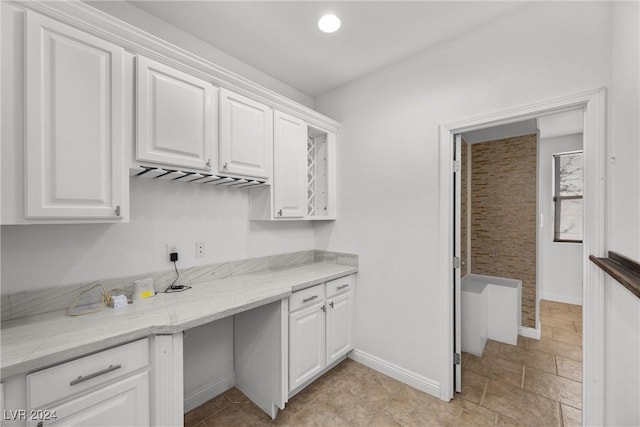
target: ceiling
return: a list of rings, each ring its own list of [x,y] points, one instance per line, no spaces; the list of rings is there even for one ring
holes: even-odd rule
[[[130,1],[137,7],[224,51],[242,61],[311,96],[316,96],[402,59],[511,12],[523,6],[524,2],[476,1],[467,2],[407,1],[307,1]],[[316,26],[321,14],[332,12],[340,17],[343,25],[338,32],[331,34],[321,33]]]

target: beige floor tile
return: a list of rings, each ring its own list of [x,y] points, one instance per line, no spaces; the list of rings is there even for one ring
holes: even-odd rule
[[[533,419],[538,425],[555,426],[560,425],[559,403],[544,397],[498,381],[490,380],[488,384],[482,406],[486,407],[507,417],[525,424],[531,423]]]
[[[521,388],[523,383],[523,374],[525,365],[521,363],[517,363],[501,359],[496,359],[492,370],[490,378],[504,382]]]
[[[540,300],[540,308],[541,310],[546,309],[552,309],[569,311],[569,304],[546,300]]]
[[[462,392],[458,394],[463,398],[477,404],[481,403],[485,388],[488,381],[488,377],[481,375],[469,370],[463,370],[462,375]]]
[[[543,329],[547,327],[553,327],[567,329],[576,332],[576,329],[574,324],[576,320],[559,319],[555,317],[541,315],[540,322]]]
[[[462,358],[461,363],[463,368],[466,363],[470,354],[465,352],[462,352]]]
[[[455,405],[466,411],[486,419],[490,421],[495,421],[498,415],[497,413],[474,403],[469,400],[463,399],[456,394],[451,402],[451,404]]]
[[[228,400],[229,402],[234,403],[250,403],[250,401],[247,396],[243,394],[240,390],[234,387],[223,393],[223,394]]]
[[[370,427],[398,427],[403,426],[391,417],[386,414],[382,411],[379,411],[367,419],[364,423],[360,424],[356,423],[351,425],[357,426]]]
[[[272,420],[237,389],[232,389],[185,415],[185,425],[196,427],[227,426],[356,426],[377,427],[447,425],[457,426],[470,425],[521,425],[530,424],[559,425],[561,418],[570,426],[581,412],[567,405],[560,410],[560,402],[555,402],[544,396],[539,388],[556,390],[559,384],[565,382],[573,383],[572,379],[545,374],[545,371],[558,371],[569,377],[579,372],[579,362],[550,353],[545,340],[545,351],[525,349],[523,345],[541,346],[537,340],[521,339],[519,348],[489,340],[482,357],[464,356],[462,385],[463,393],[457,394],[452,402],[447,403],[351,360],[346,360],[290,399],[284,411],[280,411],[276,419]],[[537,393],[521,389],[523,369],[527,388],[535,389]],[[559,396],[569,404],[578,405],[578,397],[571,401],[566,396]]]
[[[491,374],[491,369],[494,358],[483,358],[472,355],[470,355],[467,360],[467,363],[463,366],[463,370],[468,370],[487,377]]]
[[[573,380],[578,382],[582,382],[582,363],[580,362],[565,358],[560,356],[556,356],[557,371],[559,376]]]
[[[494,356],[500,353],[501,348],[503,344],[499,342],[489,339],[487,341],[483,350],[482,357],[485,358]]]
[[[519,335],[518,334],[517,341],[517,346],[521,348],[527,348],[528,344],[528,342],[531,338],[526,337]]]
[[[455,421],[455,426],[495,426],[495,415],[493,420],[489,420],[482,417],[476,414],[463,410],[462,412]]]
[[[411,412],[416,408],[418,404],[413,399],[406,395],[401,396],[392,396],[386,403],[384,407],[384,413],[389,416],[395,419],[399,419],[406,414]]]
[[[322,427],[331,425],[334,426],[347,426],[348,422],[337,414],[334,408],[318,401],[319,400],[314,400],[307,405],[291,417],[290,425],[295,426],[317,426]],[[242,424],[246,426],[250,424]]]
[[[230,404],[229,400],[222,394],[206,402],[202,405],[186,413],[184,417],[184,422],[185,426],[194,426],[210,416],[218,413],[228,407]]]
[[[562,404],[564,405],[561,405],[563,424],[564,427],[580,427],[582,424],[581,410]]]
[[[582,321],[582,312],[571,311],[568,307],[564,309],[551,308],[547,313],[541,314],[541,319],[544,319],[550,317],[557,319],[567,320],[572,321]]]
[[[582,306],[580,305],[568,304],[569,309],[570,311],[582,314]]]
[[[526,424],[518,422],[519,421],[514,420],[503,415],[499,414],[496,422],[496,426],[499,427],[515,427],[526,426]]]
[[[271,425],[271,420],[268,415],[261,411],[253,403],[236,403],[232,404],[224,410],[205,419],[204,422],[207,427],[245,426],[266,426]]]
[[[525,375],[524,390],[529,391],[576,408],[581,409],[582,401],[582,384],[576,381],[550,374],[534,369],[527,369]]]
[[[553,340],[562,342],[582,346],[582,337],[580,333],[566,329],[560,328],[551,327],[552,333],[552,338]]]
[[[574,321],[574,328],[581,336],[583,332],[583,323],[581,322]]]
[[[527,366],[547,372],[555,374],[556,372],[555,362],[553,354],[529,349],[523,349],[505,344],[502,348],[500,355],[501,358],[516,363],[523,364]],[[537,345],[537,341],[532,339],[528,346]]]
[[[582,347],[579,345],[565,343],[554,340],[541,340],[529,343],[529,349],[562,356],[577,361],[582,361]]]
[[[441,426],[456,425],[456,421],[462,411],[459,407],[454,406],[439,400],[434,400],[428,405],[417,405],[411,412],[393,415],[393,418],[402,425],[408,427]]]
[[[463,368],[465,369],[487,377],[502,381],[522,388],[522,380],[524,365],[523,363],[517,363],[496,357],[483,359],[471,355],[466,366]]]

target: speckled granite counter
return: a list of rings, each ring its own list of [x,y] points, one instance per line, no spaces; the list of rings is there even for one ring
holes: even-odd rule
[[[278,270],[267,271],[237,276],[195,284],[192,289],[183,292],[166,294],[160,293],[155,297],[140,301],[118,310],[106,308],[101,312],[77,317],[71,317],[60,311],[2,322],[2,334],[0,338],[1,360],[0,369],[2,378],[35,370],[106,348],[151,335],[175,333],[288,297],[292,292],[357,272],[357,267],[324,262],[316,262]]]

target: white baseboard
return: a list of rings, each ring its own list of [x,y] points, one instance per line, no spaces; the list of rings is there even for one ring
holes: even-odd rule
[[[203,404],[209,400],[230,389],[235,386],[235,380],[234,373],[232,372],[215,383],[206,385],[185,396],[184,401],[184,411],[185,413]]]
[[[569,304],[578,305],[582,306],[582,296],[567,296],[543,293],[540,299]]]
[[[349,354],[350,358],[368,367],[431,395],[440,399],[440,383],[416,373],[403,368],[360,350],[356,349]]]
[[[519,335],[530,338],[539,340],[541,336],[541,334],[540,329],[531,328],[529,327],[525,327],[521,326],[519,329]]]

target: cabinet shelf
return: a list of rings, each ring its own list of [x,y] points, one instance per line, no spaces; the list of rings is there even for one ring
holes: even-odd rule
[[[609,251],[608,258],[600,258],[590,255],[589,259],[595,264],[620,283],[631,292],[639,298],[640,298],[640,264],[633,260],[615,252]]]

